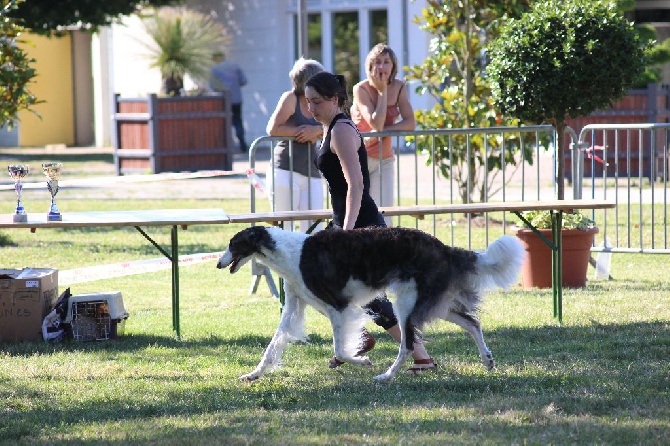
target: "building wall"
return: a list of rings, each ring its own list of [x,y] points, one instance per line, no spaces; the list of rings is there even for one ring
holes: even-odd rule
[[[35,105],[34,110],[40,114],[41,118],[28,111],[19,112],[20,124],[18,130],[18,144],[22,146],[38,146],[50,144],[63,144],[70,145],[74,144],[74,135],[71,42],[70,35],[60,38],[48,38],[36,35],[26,35],[28,43],[20,45],[28,55],[36,60],[34,67],[37,73],[34,83],[29,87],[31,91],[42,103]]]
[[[187,4],[189,8],[208,14],[212,13],[228,29],[231,40],[226,57],[237,62],[245,72],[250,82],[243,88],[243,119],[249,141],[266,135],[265,126],[282,92],[291,88],[288,73],[294,62],[295,34],[293,16],[297,11],[296,0],[190,0]],[[116,25],[111,28],[110,53],[112,79],[109,83],[110,95],[116,92],[125,97],[143,96],[160,91],[160,75],[156,69],[151,69],[142,54],[144,50],[141,41],[147,39],[138,18],[132,17],[124,20],[123,25]],[[425,58],[428,46],[428,36],[411,22],[425,4],[422,0],[359,0],[355,1],[309,0],[307,4],[309,13],[320,12],[325,15],[338,11],[358,11],[362,13],[371,8],[388,8],[389,43],[396,51],[401,62],[418,63]],[[324,27],[324,48],[322,62],[327,69],[332,70],[332,55],[326,44],[329,40],[328,29]],[[432,105],[430,98],[416,96],[412,91],[411,98],[415,108]],[[369,48],[378,42],[361,43],[361,61],[365,58]]]

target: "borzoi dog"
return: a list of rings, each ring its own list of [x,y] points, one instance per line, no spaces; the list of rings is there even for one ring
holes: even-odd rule
[[[335,356],[341,361],[363,366],[373,366],[367,356],[358,356],[363,328],[369,317],[362,307],[384,292],[390,293],[401,334],[400,348],[396,359],[386,372],[375,377],[379,381],[391,381],[412,351],[417,332],[431,321],[439,318],[455,323],[471,334],[477,345],[483,363],[489,370],[494,367],[493,357],[484,340],[480,324],[475,314],[484,290],[497,286],[505,289],[516,282],[524,252],[520,242],[513,236],[505,235],[493,242],[483,254],[447,246],[436,238],[419,230],[403,228],[368,228],[345,231],[337,229],[320,231],[310,236],[273,227],[254,226],[241,231],[232,238],[227,249],[218,261],[217,268],[221,269],[230,266],[230,272],[235,273],[253,257],[284,278],[285,302],[278,328],[255,370],[240,377],[241,380],[255,380],[277,364],[289,340],[305,340],[304,311],[307,303],[329,318],[332,325]]]

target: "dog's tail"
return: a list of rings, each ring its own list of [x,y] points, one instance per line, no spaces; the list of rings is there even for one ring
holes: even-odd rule
[[[497,287],[506,289],[517,282],[522,263],[525,255],[525,251],[521,243],[516,237],[509,235],[504,235],[488,246],[486,251],[478,254],[477,264],[479,285],[485,289]]]

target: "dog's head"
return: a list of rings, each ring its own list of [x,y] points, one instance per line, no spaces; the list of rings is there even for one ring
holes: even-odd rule
[[[253,226],[237,233],[230,241],[229,245],[217,263],[217,268],[222,269],[230,266],[230,272],[235,273],[255,255],[263,256],[262,249],[274,249],[275,245],[274,240],[266,228],[261,226]]]

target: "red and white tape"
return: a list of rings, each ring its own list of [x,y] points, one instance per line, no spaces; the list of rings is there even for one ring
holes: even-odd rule
[[[59,181],[59,185],[64,188],[72,186],[85,187],[98,187],[106,184],[135,183],[192,179],[239,175],[242,172],[217,170],[208,170],[210,171],[164,173],[147,175],[133,175],[109,177],[96,177],[77,179],[68,179]],[[45,187],[45,181],[39,182],[26,182],[22,183],[23,189],[37,189]],[[0,190],[14,190],[14,184],[0,184]]]
[[[89,282],[98,280],[153,272],[172,268],[170,259],[164,258],[151,259],[126,262],[65,270],[58,272],[59,280],[59,286],[68,286],[73,284]],[[179,256],[179,266],[186,266],[216,260],[222,255],[222,252],[214,252],[210,253],[202,253]]]

